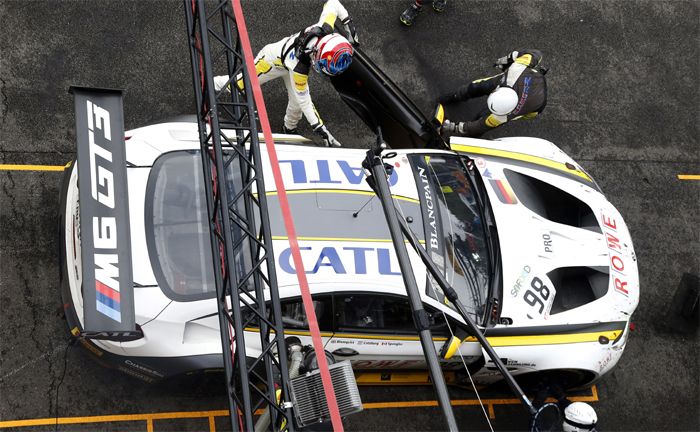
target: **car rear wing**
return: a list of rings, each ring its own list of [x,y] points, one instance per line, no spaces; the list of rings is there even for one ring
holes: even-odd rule
[[[441,137],[436,127],[383,71],[375,65],[361,49],[355,46],[352,63],[347,70],[336,76],[331,77],[331,82],[340,96],[375,134],[380,127],[383,138],[390,147],[395,149],[418,148],[428,148],[449,150],[449,147]]]
[[[95,339],[130,340],[142,337],[142,332],[136,328],[134,307],[133,284],[126,169],[122,93],[118,90],[77,87],[71,86],[70,91],[74,97],[76,123],[80,224],[82,260],[82,277],[84,320],[81,336]]]

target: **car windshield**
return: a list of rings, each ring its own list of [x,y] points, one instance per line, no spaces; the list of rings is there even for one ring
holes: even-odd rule
[[[433,154],[431,155],[411,155],[410,160],[412,164],[421,202],[426,247],[432,259],[455,290],[474,321],[480,323],[483,319],[488,292],[490,268],[489,255],[481,213],[473,188],[462,163],[457,156],[448,154]],[[427,284],[427,295],[441,302],[448,303],[438,286],[429,277]]]
[[[196,300],[215,296],[215,287],[213,277],[210,240],[207,225],[208,217],[204,191],[201,159],[198,152],[178,151],[164,154],[154,163],[149,179],[146,195],[146,212],[145,219],[148,245],[151,262],[158,284],[167,296],[178,301]]]

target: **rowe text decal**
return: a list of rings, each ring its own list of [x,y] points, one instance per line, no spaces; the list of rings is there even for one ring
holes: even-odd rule
[[[126,170],[121,92],[111,90],[74,88],[76,119],[76,133],[78,144],[78,181],[79,186],[84,308],[84,336],[122,338],[135,332],[133,293]]]

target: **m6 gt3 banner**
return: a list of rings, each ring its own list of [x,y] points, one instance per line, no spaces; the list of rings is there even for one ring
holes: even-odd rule
[[[82,281],[84,300],[84,328],[81,332],[81,336],[98,339],[116,339],[127,340],[141,337],[135,325],[130,235],[124,136],[122,95],[120,90],[71,87],[70,92],[74,95],[76,126],[79,196],[80,202],[80,240],[82,248]]]

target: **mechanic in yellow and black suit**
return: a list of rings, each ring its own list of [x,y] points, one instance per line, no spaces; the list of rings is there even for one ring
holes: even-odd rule
[[[283,78],[288,94],[289,100],[284,121],[284,133],[296,134],[298,123],[303,115],[314,131],[323,141],[326,146],[342,146],[327,129],[311,100],[308,83],[309,73],[312,66],[317,72],[331,76],[339,74],[346,70],[352,61],[353,49],[349,41],[341,35],[334,33],[336,20],[340,20],[353,42],[357,43],[356,31],[348,12],[339,0],[329,0],[325,2],[321,16],[317,24],[309,27],[303,31],[284,38],[277,42],[269,44],[262,48],[255,58],[255,65],[260,84],[279,78]],[[218,76],[214,78],[216,91],[229,85],[229,76]],[[240,75],[236,80],[239,88],[244,87]]]
[[[514,51],[510,54],[497,60],[493,67],[500,68],[503,72],[494,76],[476,80],[461,88],[456,91],[442,95],[437,101],[442,104],[447,104],[487,95],[487,109],[483,110],[476,120],[456,123],[445,120],[442,127],[443,134],[472,137],[476,137],[509,121],[534,118],[543,111],[546,105],[547,89],[545,77],[547,70],[541,66],[542,54],[539,50],[533,49],[522,51]]]

